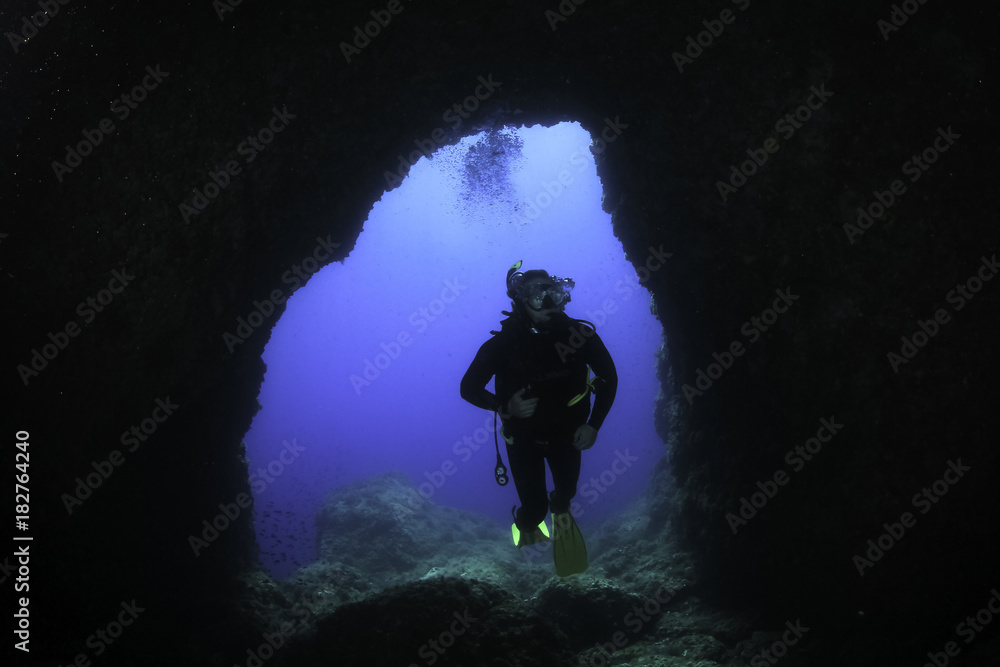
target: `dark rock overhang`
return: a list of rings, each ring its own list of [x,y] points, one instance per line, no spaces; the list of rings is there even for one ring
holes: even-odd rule
[[[11,94],[5,141],[10,215],[2,241],[11,426],[31,433],[32,530],[39,536],[32,559],[39,609],[35,631],[64,660],[122,600],[150,600],[144,638],[155,644],[167,627],[217,628],[237,573],[254,562],[253,532],[246,515],[196,557],[186,541],[202,520],[249,489],[239,441],[254,414],[267,332],[282,308],[236,347],[226,339],[259,300],[287,286],[280,277],[325,242],[339,244],[328,261],[345,257],[399,157],[442,126],[442,113],[491,75],[504,85],[445,142],[486,124],[580,122],[597,137],[610,117],[629,126],[598,158],[606,211],[635,266],[662,244],[674,257],[648,280],[670,347],[672,433],[668,433],[679,498],[670,511],[720,597],[759,606],[780,620],[808,615],[840,630],[862,630],[888,653],[941,646],[957,622],[989,596],[996,559],[990,473],[996,465],[990,384],[998,287],[985,279],[997,248],[993,135],[986,123],[984,69],[992,54],[978,34],[979,17],[928,2],[892,31],[892,6],[734,3],[730,9],[683,4],[409,5],[347,63],[341,46],[376,8],[361,3],[199,6],[157,10],[63,5],[8,61],[5,86]],[[240,143],[284,110],[296,117],[196,215],[181,210],[232,160],[246,160]],[[780,472],[790,480],[741,524],[728,518]],[[788,453],[817,435],[824,419],[844,425],[811,461]],[[877,559],[865,552],[908,510],[916,524]],[[783,291],[800,297],[765,333],[753,324]],[[103,140],[69,172],[66,145],[78,146],[101,129]],[[956,479],[924,515],[916,496],[939,479]],[[141,84],[149,95],[124,117],[111,100]],[[805,104],[813,113],[797,127],[777,124]],[[936,146],[941,155],[925,168],[905,163]],[[727,365],[720,360],[736,341],[747,348]],[[101,478],[85,499],[76,479]],[[946,477],[959,460],[972,468],[962,478]],[[4,25],[20,27],[23,16],[8,8]],[[109,290],[107,307],[81,305]],[[982,270],[984,283],[973,296],[969,282]],[[165,421],[159,400],[179,406]],[[920,338],[940,310],[938,331]],[[719,376],[698,388],[699,371]]]

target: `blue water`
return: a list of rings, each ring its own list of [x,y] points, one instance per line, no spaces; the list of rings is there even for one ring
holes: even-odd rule
[[[507,267],[520,258],[524,269],[542,268],[577,281],[566,314],[593,321],[615,361],[620,380],[616,401],[593,448],[585,453],[574,513],[582,526],[620,510],[642,492],[664,448],[653,427],[654,400],[660,388],[655,375],[655,354],[662,342],[660,325],[650,313],[650,298],[612,232],[609,215],[600,210],[602,190],[590,150],[591,136],[574,122],[547,128],[538,126],[467,138],[415,163],[403,183],[374,205],[350,257],[322,269],[289,298],[286,312],[276,324],[264,354],[267,369],[259,398],[262,407],[245,438],[256,505],[256,528],[263,564],[273,576],[283,577],[316,559],[314,515],[329,491],[354,480],[391,471],[403,471],[431,502],[479,512],[509,527],[511,506],[518,503],[513,484],[500,488],[494,481],[493,415],[461,400],[458,384],[473,357],[509,308],[504,284]],[[627,457],[631,466],[613,465]]]

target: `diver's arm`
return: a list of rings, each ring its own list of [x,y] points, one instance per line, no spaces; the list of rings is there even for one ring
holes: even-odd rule
[[[493,411],[501,407],[499,401],[496,396],[485,388],[494,374],[496,349],[495,339],[490,339],[481,346],[470,366],[461,380],[460,391],[462,398],[477,407]]]
[[[588,338],[585,348],[588,363],[600,381],[596,384],[594,405],[587,423],[593,427],[599,430],[611,408],[616,395],[618,380],[616,368],[610,354],[597,333]]]

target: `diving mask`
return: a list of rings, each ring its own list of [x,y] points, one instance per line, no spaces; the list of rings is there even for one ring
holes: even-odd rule
[[[574,285],[574,281],[569,278],[562,278],[555,276],[550,276],[545,270],[531,270],[524,272],[519,271],[523,262],[519,261],[511,266],[507,273],[506,284],[508,297],[516,301],[522,302],[528,307],[535,311],[560,307],[570,301],[570,292]]]
[[[550,282],[543,282],[531,283],[524,286],[522,297],[525,305],[534,310],[552,309],[563,306],[571,300],[571,291],[575,284],[572,279],[553,276]]]

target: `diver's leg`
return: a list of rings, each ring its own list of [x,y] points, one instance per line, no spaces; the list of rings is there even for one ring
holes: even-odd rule
[[[554,482],[554,489],[549,500],[550,510],[555,514],[569,513],[571,501],[576,494],[581,465],[581,452],[573,447],[571,439],[554,445],[547,454],[547,458]]]
[[[576,493],[576,488],[580,472],[581,454],[572,444],[571,440],[567,439],[551,450],[547,457],[554,481],[555,487],[550,498],[550,507],[552,514],[552,550],[556,573],[561,578],[586,571],[589,565],[585,540],[571,513],[571,501]]]
[[[544,519],[547,512],[548,502],[545,485],[545,464],[540,448],[530,443],[520,444],[516,441],[506,446],[510,471],[522,506],[516,512],[515,523],[522,533],[533,531]]]

